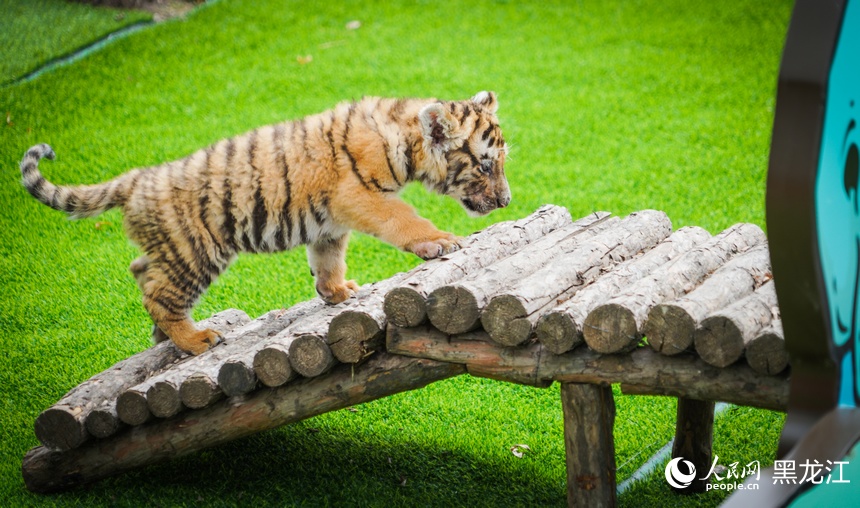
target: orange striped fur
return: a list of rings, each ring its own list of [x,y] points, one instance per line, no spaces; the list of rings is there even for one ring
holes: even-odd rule
[[[430,190],[456,198],[470,214],[485,214],[510,202],[510,192],[504,174],[506,146],[496,119],[497,100],[493,92],[482,92],[467,101],[368,98],[340,104],[329,111],[294,121],[268,126],[217,143],[177,161],[131,171],[99,185],[59,187],[48,182],[38,170],[39,159],[55,157],[49,145],[32,146],[21,162],[23,185],[38,201],[76,217],[94,216],[112,207],[122,207],[127,234],[145,253],[129,266],[143,293],[143,302],[156,326],[156,338],[167,336],[181,349],[197,355],[216,344],[220,338],[214,330],[197,330],[188,315],[196,300],[240,252],[276,252],[305,244],[317,291],[329,304],[344,301],[358,288],[354,281],[345,280],[345,255],[350,229],[365,232],[428,260],[458,249],[458,237],[439,230],[400,199],[397,193],[410,181],[421,181]]]

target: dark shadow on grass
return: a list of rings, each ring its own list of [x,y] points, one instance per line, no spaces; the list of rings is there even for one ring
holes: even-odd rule
[[[68,493],[52,496],[58,504],[114,505],[119,501],[137,500],[146,505],[349,506],[562,506],[566,504],[564,480],[553,479],[537,459],[490,460],[479,456],[416,442],[408,437],[376,435],[372,433],[338,435],[330,429],[317,430],[312,420],[263,433],[162,464],[131,472]]]

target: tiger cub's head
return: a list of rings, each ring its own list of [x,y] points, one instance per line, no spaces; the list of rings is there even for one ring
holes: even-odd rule
[[[424,181],[433,191],[456,198],[470,215],[484,215],[495,209],[507,206],[511,199],[511,193],[504,172],[504,165],[507,147],[498,124],[496,113],[498,106],[497,98],[493,92],[482,91],[467,101],[435,102],[424,106],[419,113],[419,117],[425,149],[430,163],[435,167]]]

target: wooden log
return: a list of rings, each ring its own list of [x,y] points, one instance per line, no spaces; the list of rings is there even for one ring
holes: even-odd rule
[[[613,428],[616,411],[611,386],[573,383],[562,383],[561,387],[567,474],[567,495],[568,507],[614,507],[616,503],[616,470]]]
[[[426,262],[418,267],[402,285],[392,290],[385,296],[384,311],[388,320],[398,326],[405,327],[418,326],[426,321],[426,298],[433,290],[461,279],[469,273],[488,265],[512,254],[526,245],[570,223],[570,215],[565,208],[552,205],[545,205],[529,216],[521,220],[497,223],[474,235],[475,239],[474,243],[439,259]],[[577,222],[599,220],[609,214],[605,212],[597,212]]]
[[[162,380],[154,382],[145,392],[147,406],[151,415],[158,418],[169,418],[176,415],[184,409],[179,391],[181,385],[172,379],[168,381]],[[169,375],[167,377],[174,377]]]
[[[306,334],[299,336],[293,337],[288,349],[288,361],[293,370],[305,377],[314,377],[323,374],[333,367],[337,362],[331,350],[324,337],[316,334]]]
[[[182,456],[258,432],[338,409],[344,408],[404,391],[420,388],[430,383],[464,373],[463,366],[379,353],[360,366],[342,365],[324,376],[301,380],[279,389],[255,391],[240,403],[233,399],[227,399],[201,410],[190,411],[170,420],[156,420],[152,423],[104,440],[93,441],[88,445],[66,452],[58,452],[42,447],[33,448],[24,457],[22,471],[26,487],[33,492],[46,493],[64,490],[128,470]]]
[[[221,398],[224,394],[217,382],[209,375],[201,373],[195,373],[186,378],[180,386],[179,395],[183,406],[192,409],[198,409],[206,407]]]
[[[249,368],[245,363],[238,360],[231,359],[227,359],[220,368],[218,372],[217,382],[224,394],[228,397],[243,395],[252,391],[258,386],[258,380],[252,367]]]
[[[187,356],[167,369],[152,375],[142,382],[127,389],[117,399],[117,411],[122,421],[130,425],[140,425],[153,416],[164,418],[173,416],[183,409],[180,391],[183,381],[195,374],[204,374],[213,379],[217,379],[217,368],[228,359],[242,352],[253,344],[285,328],[296,320],[319,311],[326,306],[322,299],[316,298],[296,305],[288,309],[274,310],[242,326],[224,333],[222,343],[206,352],[195,357]]]
[[[772,309],[777,306],[776,293],[771,281],[747,297],[739,300],[724,309],[715,312],[701,323],[695,333],[695,350],[706,362],[719,367],[726,366],[739,360],[743,355],[746,345],[750,342],[772,321],[773,315]]]
[[[563,293],[569,294],[591,283],[615,265],[629,259],[643,251],[651,249],[670,234],[672,230],[671,222],[664,212],[646,210],[631,214],[619,222],[616,226],[580,243],[568,253],[563,262],[549,264],[527,276],[513,281],[497,295],[492,297],[481,313],[481,324],[495,342],[505,346],[516,346],[524,342],[531,336],[533,326],[539,316],[538,311],[555,301]]]
[[[389,324],[386,336],[386,349],[391,353],[421,358],[425,358],[465,365],[469,373],[474,376],[545,388],[551,385],[552,379],[538,379],[538,366],[540,350],[536,348],[501,348],[490,341],[488,335],[483,330],[452,336],[448,336],[440,331],[425,325],[417,328],[401,328]]]
[[[86,428],[86,420],[95,408],[100,408],[107,401],[114,399],[126,388],[140,382],[154,371],[162,368],[184,355],[169,342],[165,341],[121,361],[103,372],[97,374],[70,391],[55,404],[41,413],[35,420],[35,433],[40,442],[51,449],[68,450],[78,446],[88,439],[89,435]],[[232,309],[214,315],[210,318],[201,322],[201,326],[223,330],[227,330],[248,321],[247,315],[240,311]],[[104,415],[100,412],[100,417],[110,418],[111,414]]]
[[[684,227],[676,231],[667,239],[652,249],[639,256],[619,265],[590,285],[576,292],[563,303],[542,314],[535,326],[535,335],[547,350],[555,354],[562,354],[583,343],[582,329],[586,316],[596,307],[620,292],[627,286],[648,275],[656,269],[707,240],[712,236],[703,229],[696,227]]]
[[[382,300],[369,303],[365,302],[353,309],[347,310],[332,319],[329,328],[327,337],[332,353],[337,360],[344,363],[356,363],[376,351],[383,342],[381,339],[386,322],[386,318],[382,306]]]
[[[93,437],[101,439],[109,437],[113,435],[121,429],[124,425],[120,419],[116,410],[116,399],[104,401],[102,404],[92,410],[85,420],[86,431]]]
[[[142,424],[150,420],[153,416],[149,409],[146,399],[146,391],[140,391],[135,387],[131,387],[122,392],[117,398],[116,407],[118,416],[123,423],[134,426]]]
[[[387,332],[387,348],[390,353],[462,364],[467,366],[469,374],[525,384],[538,385],[551,381],[598,384],[621,383],[629,389],[648,394],[727,402],[742,405],[785,411],[788,404],[788,380],[786,375],[770,376],[761,375],[743,363],[723,368],[717,368],[692,355],[664,356],[648,348],[639,348],[626,355],[602,355],[583,347],[561,355],[543,354],[541,344],[537,342],[516,348],[506,348],[495,345],[482,330],[451,337],[431,327],[421,327],[405,329],[389,325]]]
[[[773,375],[779,374],[788,367],[789,356],[785,346],[784,336],[781,319],[774,319],[771,324],[759,332],[756,337],[746,344],[745,355],[748,364],[757,372],[762,374]]]
[[[661,302],[673,300],[687,293],[734,255],[766,242],[765,234],[759,227],[751,224],[738,224],[724,231],[629,286],[622,292],[593,309],[586,318],[583,327],[584,339],[590,348],[601,353],[625,352],[635,348],[642,336],[642,328],[650,309]]]
[[[474,329],[480,324],[481,311],[493,296],[509,285],[511,280],[522,278],[536,271],[549,263],[567,256],[579,242],[592,237],[615,226],[620,220],[616,217],[606,217],[587,225],[583,225],[578,221],[569,226],[555,231],[536,241],[512,255],[471,274],[454,284],[440,287],[429,294],[427,300],[427,314],[430,322],[437,328],[451,334],[465,333]]]
[[[292,367],[289,360],[289,346],[292,342],[285,342],[271,345],[261,350],[254,356],[253,363],[253,368],[257,379],[264,385],[268,387],[278,387],[294,379],[298,374]]]
[[[703,401],[681,397],[678,400],[676,426],[676,431],[672,451],[672,458],[681,458],[692,463],[694,468],[692,472],[698,472],[690,484],[683,488],[672,487],[677,493],[688,494],[705,492],[710,480],[704,477],[711,466],[715,402],[711,401]],[[691,470],[684,473],[690,474]]]
[[[702,284],[687,294],[677,299],[654,306],[649,312],[643,330],[649,344],[654,350],[667,355],[678,354],[689,349],[693,345],[694,335],[699,338],[703,328],[720,328],[718,321],[726,321],[716,317],[708,318],[744,298],[772,277],[769,252],[765,244],[754,248],[733,258],[707,278]],[[742,353],[743,341],[739,346]],[[770,315],[770,307],[765,309]]]

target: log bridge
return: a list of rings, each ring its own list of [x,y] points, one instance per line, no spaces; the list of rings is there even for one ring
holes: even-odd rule
[[[782,411],[788,409],[788,363],[765,235],[755,224],[737,224],[714,236],[696,226],[674,230],[665,213],[646,210],[621,218],[600,211],[574,221],[566,209],[548,204],[524,219],[496,224],[465,239],[463,249],[361,289],[353,299],[330,307],[317,298],[252,319],[237,309],[218,313],[200,324],[221,331],[224,342],[204,354],[191,358],[164,341],[119,363],[79,385],[35,419],[35,434],[42,444],[24,455],[22,470],[26,486],[34,492],[53,492],[192,452],[275,427],[464,374],[542,387],[561,381],[569,500],[572,505],[613,506],[616,493],[613,423],[615,412],[611,384],[620,383],[622,393],[673,396],[679,399],[673,456],[682,456],[703,471],[710,466],[715,400]]]

